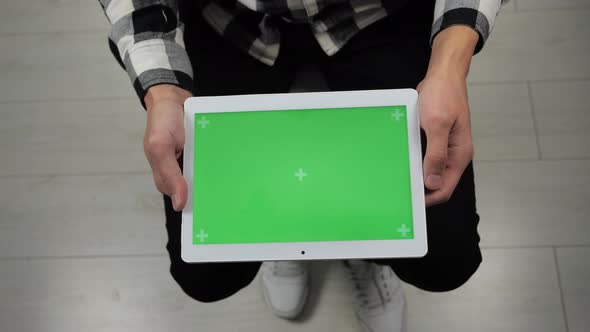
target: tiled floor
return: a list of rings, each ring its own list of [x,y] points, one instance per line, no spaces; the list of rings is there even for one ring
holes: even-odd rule
[[[301,322],[286,322],[272,316],[264,306],[257,282],[226,301],[206,305],[197,303],[184,296],[168,274],[161,199],[153,187],[141,147],[144,119],[125,75],[117,67],[106,46],[107,24],[95,1],[58,0],[24,0],[2,5],[0,12],[0,242],[0,332],[97,331],[358,331],[351,309],[350,287],[339,263],[314,262],[312,297]],[[410,331],[557,331],[590,332],[590,144],[590,104],[584,99],[590,91],[590,0],[515,0],[506,7],[485,50],[474,61],[469,81],[476,155],[476,170],[484,262],[469,284],[451,293],[431,294],[407,286]]]

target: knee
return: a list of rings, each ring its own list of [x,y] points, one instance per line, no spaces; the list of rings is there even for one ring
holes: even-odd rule
[[[481,255],[477,255],[477,257],[460,259],[451,264],[442,264],[423,277],[418,279],[415,286],[426,291],[435,292],[447,292],[457,289],[465,284],[477,271],[482,261]]]
[[[190,277],[190,273],[187,273],[181,269],[171,267],[170,272],[173,278],[178,285],[186,295],[199,302],[205,303],[209,303],[221,300],[227,297],[222,294],[215,292],[215,286],[208,284],[204,284],[196,280],[194,280]]]
[[[445,292],[452,291],[459,288],[465,284],[475,273],[479,267],[480,263],[479,262],[471,265],[469,270],[464,270],[457,272],[452,272],[452,271],[440,273],[438,277],[428,283],[425,283],[423,289],[432,292]]]
[[[178,265],[172,264],[170,270],[172,277],[184,292],[186,294],[193,299],[199,302],[208,303],[219,301],[229,297],[233,295],[243,288],[250,284],[256,275],[257,269],[248,266],[243,269],[239,269],[236,271],[230,271],[230,266],[222,263],[210,264],[184,264]]]
[[[464,255],[455,255],[446,258],[429,255],[423,259],[381,262],[391,266],[401,280],[420,289],[431,292],[445,292],[454,290],[465,284],[475,273],[478,269],[482,261],[481,253],[479,249],[468,256]]]

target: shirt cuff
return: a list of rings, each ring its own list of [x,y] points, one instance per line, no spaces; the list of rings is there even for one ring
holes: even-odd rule
[[[481,12],[472,8],[457,8],[446,12],[439,18],[433,24],[430,43],[433,43],[434,39],[440,32],[449,27],[457,25],[468,26],[478,33],[479,39],[475,49],[474,54],[479,53],[483,47],[489,36],[491,31],[491,25],[487,17]]]
[[[126,70],[133,84],[135,90],[143,106],[144,98],[149,87],[160,84],[172,84],[184,89],[192,93],[193,89],[193,74],[191,64],[185,49],[180,45],[172,41],[160,39],[143,40],[135,44],[129,49],[123,61]]]

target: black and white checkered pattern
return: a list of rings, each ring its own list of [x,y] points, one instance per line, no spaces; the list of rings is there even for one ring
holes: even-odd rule
[[[226,0],[222,1],[205,1],[202,10],[203,16],[213,28],[240,48],[265,64],[273,65],[278,55],[280,44],[280,34],[274,22],[277,17],[290,21],[310,24],[321,47],[329,55],[335,54],[358,32],[394,12],[408,2],[417,0]],[[183,35],[183,23],[179,20],[178,0],[99,0],[112,26],[110,41],[114,53],[119,55],[118,59],[127,71],[141,100],[150,86],[163,83],[174,84],[191,91],[193,72],[184,46]],[[491,31],[503,0],[436,0],[432,37],[442,30],[453,25],[466,25],[477,31],[480,36],[477,52],[482,48]],[[263,14],[259,23],[239,19],[248,11],[255,11]]]

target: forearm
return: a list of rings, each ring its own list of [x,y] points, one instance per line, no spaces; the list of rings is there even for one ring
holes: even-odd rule
[[[433,42],[432,49],[432,53],[427,74],[427,76],[438,76],[442,75],[446,76],[451,75],[464,79],[467,77],[472,57],[479,39],[478,33],[469,27],[457,25],[448,28],[438,33]]]
[[[149,87],[145,96],[144,101],[147,110],[150,111],[155,103],[165,100],[168,100],[180,105],[182,105],[187,98],[191,97],[191,93],[186,90],[175,85],[169,84],[160,84]]]

